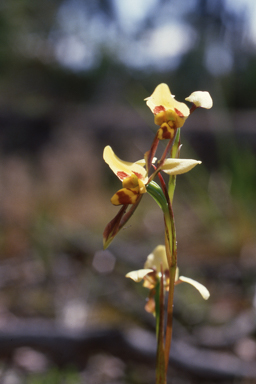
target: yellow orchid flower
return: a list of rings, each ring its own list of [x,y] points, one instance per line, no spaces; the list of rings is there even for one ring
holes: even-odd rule
[[[165,122],[169,124],[173,128],[178,128],[182,126],[190,113],[189,109],[186,104],[176,101],[169,88],[167,84],[162,83],[156,87],[152,95],[145,99],[148,106],[155,115],[155,123],[160,126]]]
[[[185,103],[180,102],[176,101],[169,88],[167,84],[161,83],[155,89],[153,93],[150,97],[146,98],[146,103],[153,113],[155,117],[154,118],[155,124],[160,126],[157,136],[159,140],[166,139],[170,139],[174,137],[175,130],[180,127],[184,125],[185,121],[190,114],[190,110]],[[186,100],[194,104],[194,109],[198,107],[206,108],[208,109],[212,107],[212,100],[210,95],[208,92],[196,91],[191,94]]]
[[[150,289],[154,288],[157,282],[157,280],[160,276],[163,270],[164,284],[165,290],[168,291],[169,285],[169,269],[167,259],[165,245],[158,245],[148,257],[144,265],[144,269],[141,269],[136,271],[132,271],[126,274],[126,278],[130,278],[136,282],[141,282],[144,278],[144,286]],[[192,279],[183,276],[179,276],[179,271],[177,267],[175,279],[175,284],[180,284],[178,283],[184,282],[188,283],[195,287],[206,301],[209,298],[210,294],[206,287],[200,283]]]
[[[130,204],[134,204],[138,199],[138,197],[146,192],[146,185],[148,181],[147,173],[144,167],[137,163],[126,162],[118,158],[110,146],[105,146],[103,154],[103,158],[108,165],[111,169],[122,182],[123,188],[116,192],[111,199],[112,204],[117,205]]]
[[[105,161],[116,175],[122,182],[123,188],[119,190],[112,196],[111,201],[113,205],[135,204],[137,202],[139,195],[146,193],[146,186],[149,180],[145,167],[145,160],[143,159],[133,163],[124,161],[117,157],[110,146],[106,146],[103,153],[103,157]],[[160,169],[161,170],[169,175],[176,175],[186,173],[198,164],[201,164],[201,161],[190,159],[168,158],[164,162]]]

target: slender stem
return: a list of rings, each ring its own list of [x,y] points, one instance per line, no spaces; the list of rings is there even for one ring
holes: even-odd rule
[[[161,277],[157,287],[157,291],[156,296],[157,301],[156,305],[158,307],[156,311],[157,323],[157,350],[156,373],[156,384],[166,384],[166,371],[164,341],[164,285],[163,268],[161,268]]]
[[[171,149],[175,140],[177,132],[177,130],[176,130],[173,138],[169,140],[168,144],[167,145],[164,152],[163,153],[158,165],[160,168],[161,166],[165,160],[168,153]]]
[[[167,374],[172,335],[173,302],[175,277],[177,264],[177,256],[176,233],[174,218],[171,202],[168,193],[165,183],[160,179],[162,188],[152,180],[147,186],[148,193],[152,196],[161,208],[163,212],[164,216],[165,228],[165,236],[166,254],[168,262],[169,268],[169,279],[170,277],[169,286],[168,302],[167,311],[167,319],[165,341],[165,369]]]
[[[158,161],[157,166],[155,169],[155,170],[151,176],[150,175],[149,181],[153,180],[156,175],[157,175],[160,170],[160,169],[164,162],[168,153],[171,149],[175,140],[177,132],[177,129],[174,136],[172,139],[170,139],[164,151],[160,160]]]
[[[152,163],[153,159],[157,149],[159,141],[158,136],[158,134],[156,134],[156,135],[151,146],[150,150],[145,153],[144,157],[146,162],[146,167],[148,173]]]
[[[162,189],[166,198],[167,204],[164,209],[165,231],[165,240],[166,252],[169,268],[169,289],[167,309],[167,322],[166,326],[165,349],[165,368],[167,373],[171,343],[172,337],[173,311],[174,291],[175,279],[177,264],[177,252],[176,235],[176,231],[173,211],[171,202],[166,185],[161,175],[159,173],[158,175],[161,183]]]
[[[172,338],[173,320],[173,309],[174,291],[174,287],[176,271],[176,263],[172,264],[169,270],[170,271],[169,290],[168,296],[167,313],[167,318],[165,344],[165,354],[166,374],[168,369],[169,357],[170,351]],[[168,242],[166,242],[166,250],[168,247]]]

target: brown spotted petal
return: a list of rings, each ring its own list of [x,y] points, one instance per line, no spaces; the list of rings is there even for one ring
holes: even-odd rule
[[[139,187],[135,187],[137,188],[130,188],[132,189],[124,188],[123,188],[118,191],[112,196],[111,201],[112,204],[117,206],[118,205],[131,204],[135,204],[138,199],[139,195],[140,195],[139,191]]]
[[[173,139],[177,128],[169,126],[171,125],[168,123],[163,123],[159,129],[158,128],[157,134],[157,138],[160,140],[168,139],[167,140]]]
[[[132,175],[136,175],[144,184],[146,184],[148,180],[147,173],[144,167],[136,163],[132,163],[124,161],[118,158],[110,146],[106,146],[104,149],[103,156],[104,161],[108,164],[112,171],[116,174],[118,178],[122,181],[126,178]]]

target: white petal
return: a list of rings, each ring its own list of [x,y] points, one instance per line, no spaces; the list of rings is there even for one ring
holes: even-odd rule
[[[212,108],[213,104],[213,102],[209,92],[205,91],[195,91],[188,97],[185,100],[195,104],[196,107],[201,107],[207,109],[208,109]]]
[[[193,168],[198,164],[201,164],[201,161],[199,161],[191,159],[174,159],[168,158],[170,159],[166,159],[162,167],[161,168],[163,171],[169,175],[175,175],[182,174],[187,172]]]
[[[198,282],[190,278],[182,276],[180,276],[179,279],[180,280],[184,282],[188,283],[195,287],[200,293],[205,300],[207,300],[210,296],[210,294],[208,290],[205,286]]]
[[[138,282],[142,281],[145,276],[149,273],[153,271],[152,269],[139,269],[141,270],[133,271],[132,271],[126,274],[125,277],[130,278],[136,282]]]
[[[132,176],[130,175],[135,174],[137,175],[139,179],[141,179],[144,184],[147,183],[148,179],[146,170],[141,165],[134,163],[124,161],[118,158],[110,146],[106,146],[104,149],[103,156],[104,161],[108,164],[111,169],[117,176],[122,182],[125,177]]]

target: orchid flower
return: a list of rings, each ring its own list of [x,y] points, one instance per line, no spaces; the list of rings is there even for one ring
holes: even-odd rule
[[[166,139],[171,139],[174,137],[174,133],[176,129],[183,126],[188,116],[190,115],[191,111],[198,107],[206,108],[208,109],[212,107],[212,101],[211,97],[208,92],[197,91],[192,93],[186,100],[193,103],[193,107],[190,110],[185,103],[180,102],[176,101],[169,88],[166,84],[162,83],[157,86],[151,96],[145,99],[148,106],[154,114],[154,118],[155,124],[160,126],[157,136],[159,140]]]
[[[112,204],[115,205],[134,204],[138,199],[138,197],[146,192],[146,185],[148,181],[147,173],[144,167],[137,163],[126,162],[118,158],[115,154],[110,146],[106,146],[103,153],[103,158],[108,165],[111,169],[122,182],[123,188],[116,192],[111,199]]]
[[[136,282],[140,282],[144,280],[143,286],[151,290],[154,289],[158,281],[161,277],[162,272],[163,276],[164,287],[167,292],[169,288],[169,268],[166,253],[166,249],[164,245],[158,245],[148,257],[144,265],[143,269],[132,271],[126,274],[126,277],[131,279]],[[175,281],[175,285],[184,282],[188,283],[195,287],[206,301],[209,298],[210,294],[206,287],[200,283],[192,279],[183,276],[179,276],[179,272],[177,267],[176,272]],[[154,308],[151,302],[150,308]],[[152,299],[152,295],[150,295],[151,301]],[[146,306],[147,309],[150,306]]]
[[[110,146],[105,146],[103,154],[103,158],[111,169],[122,182],[123,188],[119,190],[112,196],[111,201],[113,205],[135,204],[138,200],[139,196],[147,192],[146,187],[149,181],[146,169],[144,168],[145,164],[145,160],[143,159],[133,163],[124,161],[117,157]],[[169,175],[178,175],[187,172],[202,162],[200,161],[189,159],[167,158],[164,162],[160,169]]]

